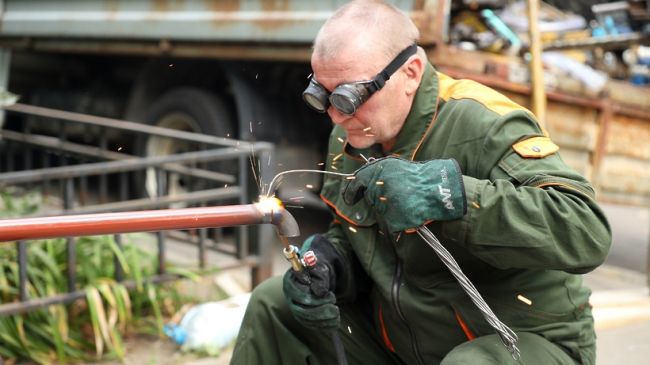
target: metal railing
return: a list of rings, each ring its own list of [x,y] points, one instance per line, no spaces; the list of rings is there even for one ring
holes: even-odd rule
[[[254,164],[255,161],[270,161],[273,150],[273,144],[261,142],[254,143],[152,126],[131,122],[22,104],[15,104],[3,108],[19,123],[13,123],[13,128],[0,130],[0,191],[10,186],[15,186],[38,190],[51,201],[57,202],[44,209],[45,215],[59,215],[116,212],[175,207],[180,205],[184,207],[232,204],[247,204],[258,196],[262,181],[271,181],[272,175],[270,165]],[[202,228],[190,231],[156,232],[158,267],[157,275],[147,278],[151,282],[162,282],[177,279],[177,276],[165,273],[166,243],[170,236],[197,246],[197,268],[205,269],[207,250],[214,250],[233,257],[235,261],[215,266],[221,270],[250,266],[253,286],[270,275],[271,269],[269,257],[266,252],[272,227],[256,226],[236,227],[226,233],[221,229]],[[29,298],[27,294],[27,241],[15,241],[19,271],[19,302],[0,304],[0,315],[21,313],[55,304],[70,303],[85,296],[84,291],[77,288],[75,238],[66,238],[68,292],[44,298]],[[183,142],[185,146],[192,146],[190,151],[168,155],[141,157],[125,153],[112,140],[136,135],[162,137]],[[155,177],[156,194],[152,196],[139,196],[131,191],[131,186],[144,183],[148,174]],[[136,282],[126,282],[118,264],[114,278],[127,287],[135,286]],[[230,166],[230,171],[213,171],[209,168],[219,163]],[[122,234],[113,237],[118,246],[122,246]],[[180,185],[183,191],[172,191],[171,184]]]

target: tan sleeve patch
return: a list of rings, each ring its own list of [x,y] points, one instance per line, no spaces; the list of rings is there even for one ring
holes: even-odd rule
[[[512,145],[512,147],[517,154],[524,158],[542,158],[554,153],[558,151],[560,148],[547,137],[533,137],[528,139],[518,142]]]

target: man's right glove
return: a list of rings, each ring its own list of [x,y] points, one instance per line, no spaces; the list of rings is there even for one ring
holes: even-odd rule
[[[290,309],[297,320],[306,327],[314,329],[337,329],[340,322],[339,308],[335,305],[336,299],[334,292],[336,286],[337,268],[340,272],[340,259],[330,241],[322,235],[317,234],[309,237],[303,244],[300,250],[301,257],[310,250],[314,252],[318,262],[313,266],[306,268],[299,273],[290,268],[285,274],[283,280],[283,291]]]

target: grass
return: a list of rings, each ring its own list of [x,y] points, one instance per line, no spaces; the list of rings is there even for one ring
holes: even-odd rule
[[[121,247],[116,244],[112,236],[79,237],[76,241],[76,267],[77,289],[84,290],[85,298],[68,305],[55,305],[22,314],[0,316],[0,357],[8,364],[21,360],[30,360],[40,364],[50,364],[105,359],[123,359],[125,355],[124,338],[136,334],[146,333],[161,336],[164,317],[173,313],[181,306],[184,300],[171,284],[155,285],[147,283],[146,278],[155,275],[158,265],[157,256],[140,249],[134,242],[127,242]],[[40,298],[67,292],[67,255],[65,238],[29,241],[27,246],[27,291],[29,298]],[[17,251],[13,243],[0,243],[0,303],[10,303],[19,301],[19,288]],[[6,190],[0,193],[0,218],[14,217],[35,212],[41,203],[39,195],[33,193],[16,195],[16,191]],[[130,290],[114,280],[116,269],[116,259],[122,267],[125,280],[134,280],[137,288]],[[177,268],[170,268],[169,272],[195,279],[196,274]]]

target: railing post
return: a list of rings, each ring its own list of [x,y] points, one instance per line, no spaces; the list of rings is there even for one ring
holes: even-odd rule
[[[158,252],[158,274],[165,274],[165,241],[164,232],[158,231],[156,235],[157,236]],[[167,176],[165,176],[165,171],[158,167],[156,167],[156,185],[157,193],[156,199],[160,199],[161,197],[165,195]]]
[[[107,186],[107,177],[105,173],[101,173],[99,179],[100,177],[100,185],[99,187],[100,191],[99,198],[101,203],[105,203],[108,201]],[[100,135],[100,147],[102,151],[106,151],[108,147],[106,132],[106,128],[102,128]]]
[[[244,204],[248,201],[251,195],[247,189],[249,176],[248,171],[249,168],[247,159],[243,156],[238,157],[239,171],[238,183],[241,188],[241,192],[239,198],[239,203]],[[236,258],[241,259],[250,254],[249,250],[250,228],[248,227],[237,227],[236,246]]]
[[[274,228],[269,225],[260,225],[255,228],[255,233],[251,239],[254,243],[253,247],[258,258],[258,265],[254,269],[252,273],[252,286],[254,287],[266,279],[272,276],[273,271],[272,248],[276,246],[274,243],[278,238],[274,231]],[[270,162],[267,167],[262,161],[270,161],[273,152],[272,149],[263,149],[258,153],[260,168],[259,174],[260,184],[260,189],[264,189],[263,182],[270,183],[274,175],[274,169],[270,167]],[[251,197],[256,196],[252,192]]]
[[[16,242],[16,246],[18,257],[19,284],[19,297],[20,301],[27,301],[28,297],[27,286],[27,241],[21,240]]]
[[[67,273],[67,282],[68,292],[73,293],[76,289],[76,239],[69,236],[66,240],[66,251]],[[73,208],[74,202],[74,181],[72,178],[64,179],[64,209],[69,210]]]
[[[124,270],[116,254],[114,258],[115,268],[115,280],[118,282],[122,282],[124,279]],[[116,245],[121,252],[123,249],[122,236],[121,234],[117,234],[115,235],[114,236],[114,240]]]

